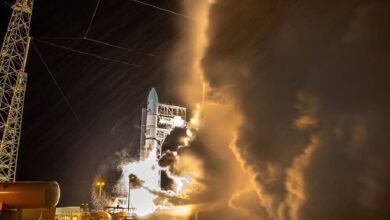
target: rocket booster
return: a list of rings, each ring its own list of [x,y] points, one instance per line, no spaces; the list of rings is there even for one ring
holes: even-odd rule
[[[158,158],[159,160],[158,154],[159,150],[159,142],[157,138],[158,114],[158,97],[155,89],[153,87],[148,95],[147,104],[146,114],[145,133],[145,145],[142,150],[142,154],[141,154],[150,166],[150,171],[149,176],[153,181],[149,185],[150,188],[156,190],[160,190],[160,183],[161,179],[160,170],[158,163]]]
[[[145,169],[145,173],[148,177],[145,184],[148,185],[148,188],[154,190],[161,190],[161,176],[162,170],[159,164],[162,154],[162,145],[165,138],[175,127],[181,127],[185,126],[185,122],[186,108],[159,103],[156,90],[152,88],[149,93],[147,99],[147,107],[142,109],[140,144],[140,159],[151,169]]]

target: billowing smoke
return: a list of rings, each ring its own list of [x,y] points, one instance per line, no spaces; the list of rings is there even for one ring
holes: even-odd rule
[[[131,156],[127,150],[121,150],[108,157],[107,160],[100,164],[98,168],[98,172],[94,180],[91,184],[91,208],[101,210],[105,207],[109,206],[114,202],[113,197],[126,196],[121,188],[117,184],[118,179],[120,179],[122,175],[122,170],[119,168],[125,163],[130,163],[135,162],[135,159]],[[105,184],[102,186],[97,185],[103,183]]]
[[[247,0],[242,1],[222,0],[214,2],[203,1],[184,1],[185,13],[195,19],[178,25],[184,35],[172,58],[172,70],[179,81],[178,93],[188,106],[195,110],[197,138],[190,145],[191,153],[202,163],[204,190],[192,196],[192,199],[206,203],[208,209],[200,209],[200,219],[289,219],[293,220],[332,219],[389,219],[390,191],[388,186],[390,182],[389,141],[389,124],[385,113],[389,111],[388,97],[390,93],[388,83],[390,48],[389,38],[390,16],[390,4],[385,1],[269,1]]]
[[[160,160],[159,161],[159,165],[164,168],[167,167],[173,166],[177,159],[176,155],[172,151],[168,150],[162,155],[162,156]]]

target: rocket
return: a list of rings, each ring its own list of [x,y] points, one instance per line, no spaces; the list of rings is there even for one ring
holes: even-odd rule
[[[186,124],[186,108],[178,106],[161,103],[160,104],[156,90],[153,87],[148,94],[146,107],[142,108],[142,114],[140,126],[140,161],[136,166],[132,167],[137,175],[139,175],[139,179],[135,174],[130,173],[128,177],[129,179],[129,188],[127,202],[128,209],[130,210],[131,200],[136,201],[138,205],[137,207],[138,211],[144,209],[148,210],[152,207],[157,207],[154,201],[156,196],[158,195],[150,194],[151,191],[158,192],[162,190],[166,191],[164,169],[163,170],[159,163],[162,156],[162,146],[166,137],[170,134],[173,129],[177,127],[184,128]],[[172,152],[168,151],[165,156],[170,155],[168,156],[174,157],[176,152]],[[130,193],[133,188],[133,192],[130,198]],[[119,201],[124,201],[118,199],[117,205],[119,205]]]
[[[165,139],[175,127],[181,127],[185,126],[185,121],[186,109],[183,107],[165,104],[159,102],[156,90],[152,88],[149,93],[147,99],[147,107],[142,109],[142,114],[140,132],[140,160],[149,167],[145,171],[148,177],[146,181],[147,181],[148,188],[155,190],[161,190],[161,178],[162,170],[159,164],[159,161],[162,156],[162,146]],[[184,123],[178,124],[178,121]]]
[[[148,172],[148,175],[152,183],[149,184],[149,187],[154,190],[160,190],[161,176],[161,169],[158,163],[160,150],[160,145],[157,134],[158,126],[158,98],[156,90],[152,88],[148,95],[147,102],[146,114],[145,127],[145,131],[144,135],[145,139],[144,145],[141,149],[141,156],[145,162],[150,166],[150,170],[144,172]]]
[[[156,90],[152,88],[148,95],[147,103],[146,118],[146,126],[145,139],[145,143],[146,151],[154,150],[158,147],[157,132],[158,112],[158,98]]]

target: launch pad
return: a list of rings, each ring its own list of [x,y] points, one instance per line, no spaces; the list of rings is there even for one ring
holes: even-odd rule
[[[147,99],[147,104],[146,108],[142,108],[142,112],[140,131],[140,154],[139,161],[134,162],[135,165],[130,164],[122,169],[124,181],[128,195],[127,197],[117,197],[111,206],[120,209],[125,209],[129,214],[133,213],[149,213],[161,210],[162,212],[166,208],[166,204],[156,204],[155,198],[174,193],[174,191],[168,191],[162,187],[162,176],[164,169],[160,166],[159,162],[165,152],[162,148],[167,136],[176,128],[186,128],[187,124],[186,119],[187,113],[186,108],[179,106],[159,103],[158,95],[156,91],[153,87],[149,93]],[[178,153],[170,151],[171,154],[176,155]]]

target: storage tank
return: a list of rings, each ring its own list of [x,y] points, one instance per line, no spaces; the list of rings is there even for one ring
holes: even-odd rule
[[[23,209],[44,208],[54,208],[57,204],[59,200],[60,194],[60,189],[58,183],[54,181],[47,181],[45,182],[6,182],[0,183],[0,200],[6,207],[13,208]]]

